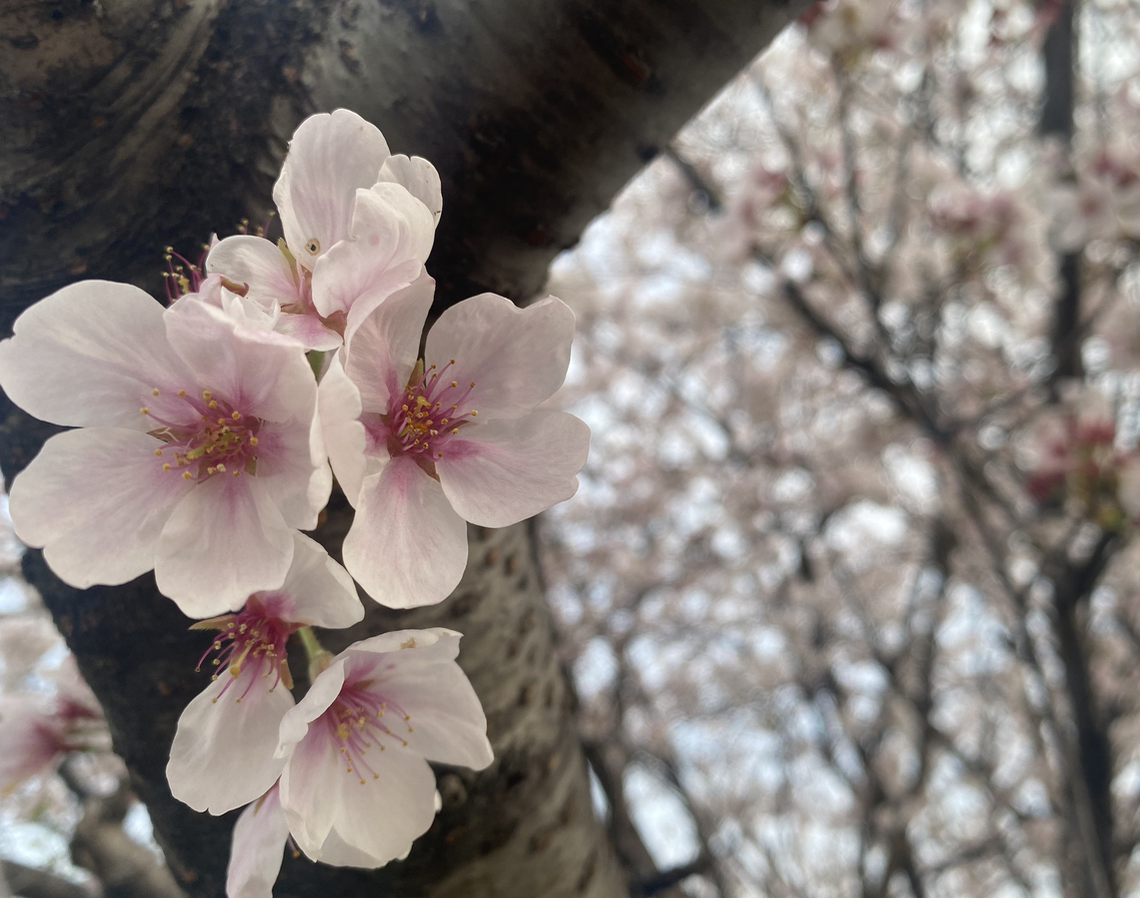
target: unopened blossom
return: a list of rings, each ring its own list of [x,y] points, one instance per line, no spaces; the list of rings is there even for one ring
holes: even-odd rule
[[[206,689],[190,702],[180,717],[166,772],[173,796],[196,810],[220,814],[257,799],[277,780],[285,761],[274,758],[281,719],[294,704],[286,647],[289,635],[303,625],[342,629],[361,620],[364,612],[351,577],[317,542],[295,532],[293,561],[282,588],[251,595],[241,611],[199,622],[192,628],[218,631],[201,662],[216,671]]]
[[[380,131],[356,114],[345,109],[309,117],[296,131],[274,192],[286,238],[275,243],[259,236],[237,235],[224,239],[211,249],[205,265],[211,274],[220,275],[259,304],[280,306],[279,330],[298,338],[308,349],[327,350],[339,347],[345,327],[393,292],[409,284],[421,273],[434,239],[434,229],[442,210],[440,179],[433,166],[421,157],[392,156]]]
[[[10,511],[16,533],[27,544],[41,548],[54,572],[73,587],[124,583],[154,568],[159,589],[191,617],[202,618],[239,608],[250,594],[282,585],[294,552],[293,530],[314,528],[332,486],[315,412],[316,385],[301,345],[247,316],[238,302],[222,308],[186,296],[167,310],[134,286],[89,280],[68,286],[27,309],[15,322],[13,338],[0,343],[0,384],[15,404],[44,421],[79,428],[53,436],[11,486]]]
[[[395,631],[358,642],[337,656],[313,683],[307,695],[282,719],[277,756],[287,759],[280,780],[280,798],[290,832],[299,848],[312,859],[335,865],[377,867],[406,854],[414,840],[429,828],[438,808],[434,775],[427,761],[483,769],[493,760],[481,704],[457,663],[460,634],[444,629]]]
[[[425,357],[417,363],[419,339],[432,299],[433,283],[423,280],[384,301],[351,336],[343,362],[335,360],[320,386],[320,413],[334,471],[356,514],[342,551],[347,569],[376,601],[391,607],[409,607],[442,601],[459,582],[467,561],[466,521],[491,528],[513,524],[573,495],[588,451],[589,428],[571,414],[533,409],[560,388],[566,373],[574,327],[573,312],[553,296],[520,310],[503,297],[487,293],[462,302],[444,312],[427,337]]]

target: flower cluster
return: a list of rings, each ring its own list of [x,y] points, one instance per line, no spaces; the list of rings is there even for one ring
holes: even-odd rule
[[[235,830],[228,889],[231,896],[269,895],[287,838],[313,860],[372,868],[404,855],[439,810],[430,761],[482,769],[493,760],[482,707],[456,660],[460,634],[441,629],[388,633],[359,641],[333,659],[309,627],[348,627],[365,615],[353,580],[384,606],[403,608],[439,602],[458,584],[467,562],[466,521],[495,528],[524,519],[574,494],[590,431],[570,414],[535,410],[560,387],[567,370],[575,317],[553,296],[522,310],[493,293],[467,299],[442,314],[418,352],[435,287],[425,268],[442,208],[440,178],[427,160],[391,154],[380,131],[347,109],[308,118],[295,133],[274,193],[285,237],[277,242],[244,233],[215,242],[169,308],[130,285],[92,280],[66,287],[23,312],[0,350],[0,384],[14,403],[43,420],[72,428],[52,437],[12,485],[10,507],[16,533],[73,587],[123,583],[153,569],[159,590],[214,636],[199,664],[211,671],[210,685],[184,710],[171,751],[168,776],[173,795],[197,810],[219,814],[248,804]],[[344,568],[301,531],[314,529],[330,495],[334,475],[356,513],[344,544]],[[300,702],[293,701],[289,642],[301,641],[310,659],[311,687]]]

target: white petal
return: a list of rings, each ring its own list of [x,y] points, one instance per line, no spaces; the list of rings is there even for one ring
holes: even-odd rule
[[[285,847],[289,834],[288,825],[280,804],[278,790],[274,788],[269,791],[262,800],[251,803],[240,815],[233,830],[230,862],[227,871],[226,890],[227,898],[272,898],[272,891],[281,867]]]
[[[373,858],[373,866],[380,866],[406,854],[415,840],[430,828],[435,819],[434,796],[436,783],[433,772],[422,756],[397,745],[367,755],[368,761],[378,778],[365,774],[365,782],[362,786],[357,775],[340,768],[338,812],[334,826],[339,836],[350,846]]]
[[[201,302],[188,302],[184,299],[166,311],[165,318],[167,339],[194,374],[197,384],[227,401],[243,414],[271,421],[282,421],[311,414],[315,403],[315,380],[301,344],[285,335],[259,328],[215,306]]]
[[[441,184],[438,172],[429,161],[421,157],[409,157],[405,155],[393,155],[387,159],[381,169],[378,180],[394,182],[402,185],[426,206],[432,214],[434,222],[437,224],[442,212],[443,204]]]
[[[461,382],[475,381],[464,410],[476,409],[481,417],[517,417],[528,412],[555,392],[565,379],[574,329],[574,316],[569,307],[555,297],[548,297],[521,310],[503,297],[488,293],[463,301],[445,311],[432,328],[426,342],[425,363],[444,363],[455,358],[454,376]]]
[[[575,494],[578,486],[577,473],[586,462],[591,432],[586,424],[572,415],[560,412],[537,411],[518,419],[498,419],[485,424],[467,425],[448,441],[442,458],[437,459],[436,468],[445,494],[457,513],[467,520],[485,527],[504,527],[530,517]]]
[[[405,389],[419,355],[420,338],[433,300],[435,281],[424,273],[411,285],[384,300],[353,330],[349,331],[344,371],[360,391],[362,410],[388,414],[391,405]]]
[[[111,425],[150,429],[138,408],[152,404],[152,388],[174,393],[190,379],[187,371],[168,346],[163,323],[163,308],[151,297],[134,286],[101,281],[84,281],[64,288],[29,307],[14,322],[14,337],[0,343],[0,385],[16,405],[38,418],[58,424],[73,426]]]
[[[248,298],[266,306],[274,301],[283,306],[300,301],[300,293],[291,265],[279,248],[268,239],[250,235],[234,235],[221,241],[210,251],[206,261],[207,270],[212,274],[220,274],[230,281],[248,286]]]
[[[333,358],[318,387],[319,416],[330,463],[343,492],[351,505],[355,507],[366,469],[365,455],[367,440],[365,428],[359,420],[362,411],[359,390],[347,376],[338,355]]]
[[[410,717],[408,733],[399,729],[399,724],[393,725],[398,735],[408,741],[410,748],[434,762],[484,769],[494,759],[486,733],[486,719],[480,702],[466,676],[455,661],[458,654],[460,634],[440,627],[427,631],[401,631],[398,635],[404,648],[385,646],[385,660],[378,668],[374,689]],[[374,651],[379,647],[371,640],[363,640],[345,651],[353,654]]]
[[[282,718],[295,704],[286,686],[276,681],[275,673],[263,679],[255,668],[247,665],[235,679],[224,667],[214,681],[187,706],[180,717],[167,768],[167,776],[172,795],[195,810],[221,814],[257,799],[276,782],[285,764],[285,760],[274,758]]]
[[[161,534],[155,567],[158,589],[177,603],[185,615],[194,618],[206,618],[240,608],[252,593],[280,588],[285,579],[294,551],[292,535],[273,499],[253,476],[234,477],[219,473],[198,484],[175,509]]]
[[[267,421],[258,432],[257,460],[255,477],[278,507],[287,525],[294,528],[309,530],[316,527],[320,511],[327,503],[331,490],[332,475],[328,465],[320,422],[316,416],[314,403],[304,417],[280,423]],[[315,384],[312,384],[313,396],[315,400]]]
[[[381,865],[369,854],[348,844],[334,828],[328,834],[320,850],[319,862],[335,866],[346,866],[362,868],[374,868]]]
[[[338,697],[344,681],[344,661],[341,657],[320,674],[302,700],[282,718],[276,756],[288,759],[280,780],[281,803],[298,846],[310,857],[319,857],[320,848],[332,827],[339,812],[338,789],[345,771],[337,745],[322,722],[310,727]]]
[[[397,183],[379,183],[370,189],[358,191],[349,238],[335,245],[318,260],[313,272],[312,290],[313,302],[318,312],[326,318],[338,312],[348,314],[354,302],[366,293],[374,298],[387,296],[413,282],[419,275],[430,253],[434,237],[434,222],[428,208]]]
[[[406,608],[441,602],[460,581],[467,562],[466,525],[447,500],[440,485],[411,460],[397,456],[382,471],[364,479],[354,520],[343,546],[344,564],[366,592],[379,603],[391,608]]]
[[[293,561],[281,590],[291,603],[290,622],[328,628],[344,628],[360,621],[364,615],[364,608],[358,597],[355,584],[345,569],[330,557],[322,545],[303,534],[295,532]],[[271,750],[277,748],[276,728]]]
[[[127,582],[154,567],[160,531],[180,501],[195,488],[173,471],[163,472],[161,459],[153,453],[164,444],[146,434],[119,428],[86,428],[52,436],[32,463],[14,479],[9,508],[17,535],[28,545],[44,548],[46,561],[63,581],[82,589],[97,583],[114,585]]]
[[[273,197],[280,213],[287,243],[297,260],[311,270],[317,258],[348,235],[357,190],[374,184],[389,153],[388,147],[379,129],[349,110],[339,109],[330,114],[312,115],[294,133],[280,177],[274,188]],[[309,243],[317,240],[315,252]]]

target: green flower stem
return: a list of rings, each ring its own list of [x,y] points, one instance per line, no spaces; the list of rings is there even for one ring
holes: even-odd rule
[[[297,632],[308,658],[308,668],[310,683],[322,672],[327,668],[333,657],[332,653],[326,650],[320,643],[314,631],[308,626],[302,626]]]

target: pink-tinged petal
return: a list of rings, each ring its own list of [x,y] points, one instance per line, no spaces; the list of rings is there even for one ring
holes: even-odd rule
[[[306,413],[307,417],[284,422],[267,422],[258,433],[256,479],[273,499],[289,527],[308,530],[316,527],[319,513],[326,505],[331,491],[332,475],[328,465],[324,441],[314,404]],[[309,387],[315,395],[315,385],[310,377]]]
[[[288,825],[280,804],[278,789],[274,787],[260,800],[249,804],[239,817],[233,830],[230,862],[227,871],[226,888],[227,898],[272,898],[272,890],[279,873],[289,832]]]
[[[366,431],[359,419],[362,410],[359,391],[345,373],[339,357],[334,357],[318,388],[318,400],[319,416],[330,463],[343,492],[351,505],[355,507],[366,469],[365,453],[367,441]]]
[[[381,169],[378,180],[398,183],[404,187],[427,207],[432,214],[434,223],[437,223],[442,213],[443,205],[441,182],[438,172],[429,161],[421,157],[409,157],[405,155],[393,155],[387,159]]]
[[[163,444],[149,435],[125,429],[96,427],[65,432],[51,437],[31,464],[16,477],[12,487],[9,508],[17,535],[28,545],[44,548],[45,558],[59,577],[71,585],[83,589],[97,583],[114,585],[127,582],[154,567],[160,532],[177,506],[195,487],[173,472],[162,471],[162,460],[153,454]]]
[[[345,372],[359,390],[363,410],[385,414],[389,412],[391,403],[401,394],[407,384],[419,355],[420,338],[433,300],[435,282],[425,272],[411,285],[378,303],[373,310],[356,328],[349,331],[345,365]]]
[[[247,298],[267,307],[274,302],[284,306],[301,301],[300,291],[290,262],[274,243],[265,238],[249,235],[234,235],[221,241],[210,251],[206,261],[206,267],[210,274],[218,274],[237,284],[247,284]]]
[[[167,310],[165,318],[167,339],[181,358],[194,373],[197,385],[222,397],[243,414],[271,421],[283,421],[311,413],[315,402],[315,381],[301,344],[287,336],[263,328],[256,322],[203,302],[188,302],[184,299]]]
[[[405,608],[437,603],[447,597],[459,582],[467,563],[466,525],[447,500],[439,483],[408,458],[396,457],[379,473],[364,480],[358,501],[355,519],[343,545],[344,564],[364,590],[380,604],[394,608]]]
[[[326,352],[339,349],[343,344],[343,339],[338,332],[326,326],[314,310],[310,312],[283,312],[277,322],[278,332],[297,340],[308,350]]]
[[[442,458],[437,459],[436,467],[444,493],[454,508],[466,520],[485,527],[504,527],[530,517],[574,495],[578,487],[577,474],[588,456],[590,432],[586,424],[572,415],[560,412],[537,411],[518,419],[501,419],[482,424],[467,424],[447,444]]]
[[[183,387],[189,375],[168,344],[163,323],[163,306],[134,286],[103,281],[84,281],[64,288],[29,307],[15,321],[13,338],[0,342],[0,385],[15,404],[41,420],[68,426],[122,426],[147,430],[150,425],[139,413],[140,407],[152,404],[152,388],[170,391]]]
[[[330,557],[322,545],[300,533],[293,533],[294,549],[293,561],[281,590],[291,603],[289,622],[328,628],[345,628],[358,622],[364,617],[364,608],[358,597],[355,584],[344,568]],[[271,751],[277,747],[276,728]]]
[[[202,619],[240,608],[248,596],[256,592],[278,589],[283,583],[292,560],[294,548],[291,529],[285,523],[271,494],[252,476],[234,477],[219,473],[198,484],[175,508],[160,535],[155,570],[159,591],[174,600],[186,616]]]
[[[574,316],[569,307],[555,297],[548,297],[521,310],[503,297],[488,293],[463,301],[445,311],[432,328],[426,341],[425,362],[443,364],[455,358],[454,377],[461,382],[475,382],[463,410],[475,409],[483,417],[520,417],[551,396],[563,383],[568,365],[574,329]]]
[[[257,799],[277,781],[286,761],[274,757],[281,719],[295,705],[291,692],[273,676],[261,677],[260,666],[245,666],[236,678],[227,669],[221,669],[216,679],[186,707],[179,719],[166,772],[172,795],[195,810],[218,815]]]
[[[407,854],[414,840],[431,828],[435,815],[434,799],[436,786],[434,774],[423,756],[394,744],[382,752],[368,753],[368,762],[377,777],[365,773],[363,786],[356,771],[350,773],[339,766],[338,800],[339,810],[335,825],[338,835],[350,846],[371,857],[376,867]]]
[[[412,283],[419,275],[430,253],[434,237],[434,222],[429,209],[399,184],[381,182],[368,190],[358,190],[350,236],[327,251],[318,261],[313,271],[312,290],[313,302],[318,312],[326,318],[338,312],[348,314],[355,301],[363,295],[386,296]]]
[[[482,769],[491,763],[493,755],[486,733],[486,719],[480,702],[466,676],[456,663],[461,634],[440,627],[425,631],[401,631],[399,645],[381,647],[372,640],[365,640],[349,648],[345,653],[354,654],[380,651],[393,653],[376,666],[375,689],[407,715],[409,728],[406,733],[394,724],[397,734],[408,742],[408,747],[431,761]]]
[[[296,748],[309,734],[309,725],[323,714],[337,700],[345,681],[345,666],[347,659],[343,653],[330,663],[329,667],[318,675],[305,695],[282,719],[279,732],[279,742],[274,757],[291,758]]]
[[[305,120],[294,133],[273,197],[280,214],[287,244],[300,263],[311,270],[316,260],[336,243],[348,236],[357,189],[372,187],[390,152],[380,130],[353,112],[340,108],[332,113],[314,115]]]

